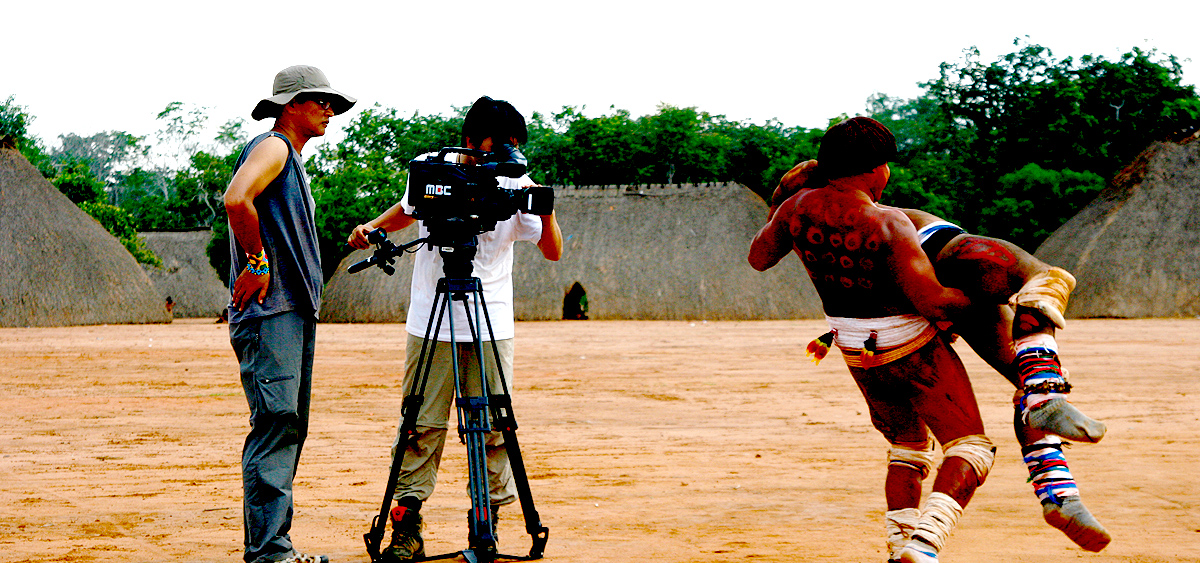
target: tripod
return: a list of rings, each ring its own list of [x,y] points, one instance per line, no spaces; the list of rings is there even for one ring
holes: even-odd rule
[[[381,509],[364,538],[372,562],[382,562],[381,544],[406,450],[416,445],[418,421],[443,319],[448,320],[458,431],[467,447],[468,489],[472,507],[469,513],[469,541],[466,549],[445,554],[425,557],[419,560],[449,559],[460,555],[469,563],[491,563],[496,560],[536,560],[543,556],[550,530],[542,525],[534,504],[516,434],[517,425],[512,409],[512,402],[479,278],[472,275],[477,236],[440,247],[444,276],[438,280],[415,376],[403,401],[399,445],[392,461]],[[518,494],[527,533],[532,537],[532,546],[526,556],[498,554],[490,497],[485,444],[487,434],[494,431],[501,432]],[[461,301],[472,338],[471,344],[478,366],[476,394],[467,394],[471,374],[463,372],[459,367],[452,304]],[[350,274],[375,265],[392,275],[394,257],[420,244],[434,244],[425,238],[399,246],[388,241],[383,230],[375,230],[367,238],[377,246],[372,258],[349,267]],[[485,325],[501,389],[491,390],[486,374],[482,332]],[[473,299],[474,315],[470,305]]]

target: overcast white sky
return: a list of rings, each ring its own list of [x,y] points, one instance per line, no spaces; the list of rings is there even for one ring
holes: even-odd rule
[[[832,116],[863,112],[867,97],[876,92],[907,98],[921,94],[917,83],[937,77],[939,63],[960,61],[965,48],[978,46],[987,62],[1016,49],[1011,42],[1020,35],[1051,49],[1057,58],[1093,54],[1115,59],[1133,47],[1154,48],[1184,60],[1184,83],[1200,82],[1200,41],[1195,33],[1200,9],[1196,1],[1013,0],[1004,2],[835,0],[826,2],[737,0],[724,2],[637,0],[582,2],[540,0],[413,2],[402,1],[276,2],[213,0],[205,2],[20,0],[3,8],[5,56],[0,68],[0,100],[11,95],[35,117],[30,132],[53,146],[62,133],[88,135],[109,129],[150,136],[160,127],[154,116],[173,100],[207,108],[213,127],[238,116],[248,120],[251,134],[267,129],[270,123],[249,121],[249,113],[259,99],[269,96],[274,73],[296,63],[322,67],[336,88],[360,99],[351,114],[335,119],[330,129],[342,127],[353,113],[377,103],[403,112],[446,113],[485,94],[509,100],[524,113],[558,111],[563,105],[584,106],[587,116],[606,114],[612,105],[638,116],[654,113],[661,102],[760,123],[773,117],[790,126],[824,127]]]

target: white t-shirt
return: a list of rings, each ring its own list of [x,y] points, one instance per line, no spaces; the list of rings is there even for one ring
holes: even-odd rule
[[[484,298],[496,340],[512,339],[515,334],[512,273],[513,263],[513,243],[522,240],[536,243],[542,235],[542,224],[539,216],[518,212],[508,219],[497,223],[494,230],[478,235],[478,247],[473,262],[473,276],[481,279]],[[415,257],[406,327],[407,332],[423,338],[427,329],[438,280],[444,277],[442,257],[436,247],[432,249],[423,244]],[[462,302],[453,300],[451,308],[454,316],[454,337],[457,342],[469,342],[472,336]],[[506,189],[517,189],[536,184],[526,175],[519,178],[496,177],[500,187]],[[444,317],[436,341],[450,342],[449,319]],[[480,339],[488,340],[486,319],[479,319]],[[418,221],[419,238],[426,238],[429,234],[423,221]],[[410,214],[414,211],[406,197],[402,200],[404,212]],[[466,302],[472,318],[476,315],[474,298]]]

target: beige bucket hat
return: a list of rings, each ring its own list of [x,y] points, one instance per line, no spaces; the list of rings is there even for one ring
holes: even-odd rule
[[[295,65],[280,71],[275,77],[273,84],[273,95],[260,101],[250,115],[255,121],[270,117],[280,117],[283,106],[290,102],[296,95],[303,93],[327,93],[335,115],[343,113],[351,108],[357,100],[332,88],[329,81],[321,70],[313,66]]]

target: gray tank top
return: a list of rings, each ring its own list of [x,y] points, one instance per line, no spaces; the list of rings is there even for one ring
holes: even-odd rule
[[[268,291],[262,305],[252,298],[240,312],[230,302],[228,321],[232,323],[294,310],[313,319],[318,319],[323,282],[314,212],[315,205],[301,158],[284,135],[274,132],[268,132],[255,137],[242,151],[234,167],[235,174],[256,145],[271,136],[280,137],[289,146],[290,158],[280,173],[254,201],[259,217],[261,238],[270,263],[270,278]],[[231,234],[230,241],[231,265],[228,284],[232,292],[235,280],[247,263],[245,251]]]

